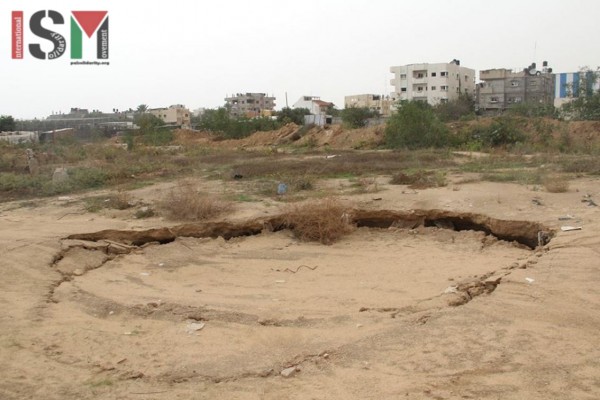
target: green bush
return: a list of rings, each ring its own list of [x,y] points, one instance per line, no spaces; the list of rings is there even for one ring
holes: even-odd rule
[[[388,148],[407,148],[411,149],[433,147],[443,147],[449,143],[449,132],[445,125],[441,122],[435,114],[431,106],[423,102],[414,101],[404,103],[399,107],[397,112],[391,116],[386,125],[385,132],[385,143]]]
[[[343,123],[346,127],[351,129],[360,128],[366,126],[368,119],[377,116],[377,113],[365,107],[352,107],[341,110],[341,116]]]
[[[513,118],[506,116],[496,118],[492,124],[488,126],[474,126],[472,130],[468,133],[467,142],[469,143],[478,142],[485,146],[494,147],[512,145],[522,142],[526,139],[525,135],[517,125],[516,121]]]

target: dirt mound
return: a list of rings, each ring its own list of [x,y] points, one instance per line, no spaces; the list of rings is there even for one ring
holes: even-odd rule
[[[176,144],[182,144],[182,145],[194,143],[210,142],[214,140],[215,136],[212,132],[206,131],[202,131],[187,129],[178,129],[173,132],[174,140],[172,141]]]
[[[299,134],[300,127],[294,123],[290,123],[276,130],[270,131],[260,131],[242,139],[236,139],[224,140],[218,143],[218,146],[230,148],[239,147],[243,148],[254,147],[265,147],[274,145],[291,143],[300,136],[294,137]]]
[[[299,145],[311,147],[320,147],[327,146],[337,149],[371,149],[377,147],[383,142],[385,125],[380,125],[356,129],[346,129],[339,125],[334,125],[326,127],[315,127],[310,130],[300,139],[296,143]]]

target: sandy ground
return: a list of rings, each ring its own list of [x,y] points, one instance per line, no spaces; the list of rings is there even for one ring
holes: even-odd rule
[[[342,196],[362,208],[391,210],[438,209],[482,213],[499,219],[539,221],[554,229],[566,224],[581,226],[581,231],[561,232],[544,248],[533,251],[514,244],[485,238],[484,233],[430,228],[413,230],[360,228],[332,246],[299,242],[288,230],[229,240],[180,238],[171,243],[138,248],[109,260],[99,251],[75,247],[58,263],[55,258],[70,242],[60,240],[70,234],[108,229],[137,229],[168,225],[158,218],[138,220],[123,212],[83,213],[81,202],[46,199],[32,204],[10,203],[0,204],[0,377],[0,399],[206,399],[349,399],[600,399],[600,234],[600,209],[581,202],[586,193],[600,200],[600,180],[587,178],[571,182],[569,193],[553,194],[514,184],[483,183],[453,184],[443,188],[414,191],[402,186],[388,186],[382,178],[378,193]],[[458,306],[450,305],[459,283],[500,279],[493,292],[481,294]],[[242,219],[277,213],[282,204],[272,201],[239,203],[228,219]],[[137,198],[150,199],[165,190],[165,184],[134,191]],[[221,183],[205,181],[205,188],[222,191]],[[327,186],[344,189],[344,181],[329,181]],[[568,213],[574,220],[558,221]]]

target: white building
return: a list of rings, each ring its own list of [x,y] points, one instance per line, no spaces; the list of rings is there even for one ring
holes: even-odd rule
[[[191,128],[191,113],[185,106],[181,105],[172,105],[167,108],[156,108],[148,110],[148,113],[152,114],[161,119],[167,124],[175,125],[179,126],[183,128]]]
[[[302,96],[299,100],[294,103],[292,107],[295,108],[305,108],[309,110],[312,115],[323,115],[327,114],[328,108],[334,106],[334,104],[330,102],[323,101],[317,96]]]
[[[390,71],[396,76],[390,81],[395,91],[390,95],[400,101],[409,101],[414,100],[421,101],[425,101],[432,105],[447,102],[458,98],[461,93],[468,94],[475,97],[475,70],[460,66],[460,60],[454,60],[449,63],[436,63],[432,64],[426,63],[391,67]]]
[[[595,92],[600,91],[600,81],[594,80],[593,72],[589,71],[584,72],[562,73],[555,74],[554,89],[554,107],[560,107],[576,98],[580,95],[582,83]]]

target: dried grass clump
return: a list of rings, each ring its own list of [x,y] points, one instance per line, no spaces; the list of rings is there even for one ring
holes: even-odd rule
[[[194,221],[205,220],[216,216],[230,209],[232,204],[221,199],[205,194],[200,193],[189,184],[184,184],[179,185],[171,190],[163,199],[160,204],[161,207],[168,218],[176,220],[181,220]]]
[[[568,191],[569,187],[569,181],[562,177],[548,177],[544,179],[543,184],[547,192],[554,193],[564,193]]]
[[[317,241],[323,244],[330,245],[352,231],[354,227],[351,223],[351,219],[347,211],[347,207],[337,199],[331,198],[327,198],[290,206],[286,211],[284,215],[284,221],[299,239],[305,241]]]
[[[409,188],[414,189],[422,189],[439,187],[443,187],[447,185],[447,182],[444,174],[437,171],[418,171],[412,174],[399,173],[393,176],[389,184],[400,185],[409,185]]]

